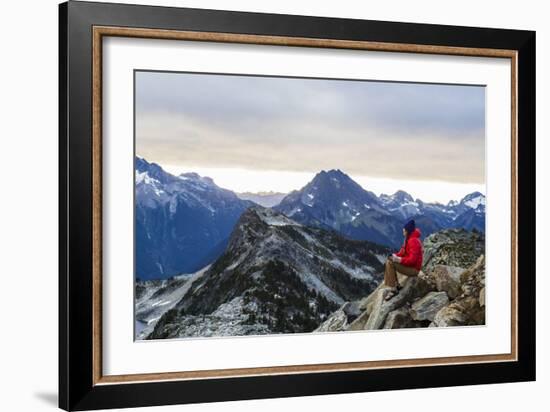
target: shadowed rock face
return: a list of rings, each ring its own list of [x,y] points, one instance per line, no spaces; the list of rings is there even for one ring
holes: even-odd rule
[[[353,319],[344,318],[345,311],[338,312],[338,330],[361,330],[436,327],[480,325],[485,324],[485,274],[484,243],[483,236],[476,232],[469,232],[458,230],[447,230],[431,236],[423,242],[428,254],[428,263],[417,277],[407,277],[398,273],[399,282],[403,286],[397,295],[388,300],[385,299],[389,290],[382,283],[369,295],[355,302],[360,314]],[[317,331],[332,331],[331,324],[322,324]],[[456,266],[468,262],[466,267]],[[332,324],[336,326],[335,319]]]

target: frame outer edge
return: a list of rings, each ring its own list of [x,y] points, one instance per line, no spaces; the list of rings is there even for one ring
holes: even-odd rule
[[[68,172],[67,163],[68,135],[67,122],[68,118],[67,113],[68,104],[67,93],[67,86],[68,82],[67,69],[68,57],[67,53],[68,37],[67,33],[68,19],[68,3],[63,3],[58,5],[58,56],[59,60],[58,77],[58,99],[59,103],[58,124],[59,131],[58,140],[58,168],[59,172],[58,179],[58,216],[59,220],[58,239],[58,277],[59,291],[58,302],[59,306],[58,319],[59,324],[58,333],[58,406],[68,411],[69,405],[68,343],[68,324],[67,319],[68,313],[67,266],[66,262],[68,257],[67,248],[66,226],[67,210],[67,180]]]
[[[521,188],[518,186],[519,199],[518,204],[518,266],[520,271],[518,297],[519,301],[518,314],[522,322],[518,323],[519,353],[519,361],[524,380],[536,381],[536,240],[535,236],[536,230],[536,32],[531,32],[518,52],[518,136],[523,137],[518,142],[518,159],[524,158],[518,162],[518,183],[522,182]]]
[[[421,368],[415,373],[420,381],[405,383],[403,379],[411,374],[408,369],[394,370],[391,380],[384,370],[373,371],[367,380],[363,372],[333,373],[333,377],[342,379],[328,383],[329,378],[307,373],[301,381],[297,375],[270,376],[213,380],[188,381],[185,385],[176,381],[126,385],[93,385],[93,354],[91,349],[92,309],[87,307],[91,294],[90,267],[82,267],[92,255],[91,239],[92,215],[85,210],[91,203],[91,160],[91,109],[91,72],[87,65],[91,59],[91,25],[122,21],[131,26],[136,21],[162,25],[156,21],[168,12],[194,19],[167,23],[191,28],[210,18],[208,24],[237,31],[258,25],[250,21],[257,14],[240,12],[230,14],[238,19],[230,24],[226,21],[230,13],[222,11],[135,6],[71,1],[60,6],[60,96],[60,132],[60,332],[60,407],[67,409],[89,409],[264,398],[416,388],[535,380],[535,341],[534,262],[528,260],[534,258],[535,188],[534,184],[535,124],[535,32],[507,30],[485,29],[431,25],[415,25],[435,44],[473,43],[496,49],[505,46],[518,51],[518,87],[521,93],[518,97],[518,129],[524,139],[518,139],[518,158],[523,155],[523,162],[518,164],[518,184],[523,176],[522,195],[518,200],[518,212],[525,224],[519,235],[523,247],[532,249],[529,254],[524,248],[518,267],[527,275],[521,278],[518,299],[524,310],[518,314],[524,323],[519,325],[519,361],[512,364],[497,363],[485,365],[445,367]],[[311,17],[313,38],[316,31],[349,20],[325,18],[318,27],[318,18]],[[392,26],[403,32],[405,23],[372,22],[383,35]],[[263,15],[260,20],[272,18],[284,21],[306,19],[308,16]],[[349,29],[337,30],[334,38],[345,36],[356,37]],[[74,231],[76,214],[82,221],[81,233]],[[464,373],[478,369],[479,375],[468,379]],[[434,40],[429,27],[444,36]],[[271,27],[258,29],[261,33],[281,30]],[[69,266],[63,270],[62,264],[72,266],[72,280],[69,284]],[[69,162],[76,166],[69,179]],[[417,36],[413,34],[402,42],[412,42]],[[71,262],[68,261],[68,246],[72,246]],[[69,101],[78,106],[69,111]],[[70,203],[61,204],[63,194]],[[213,388],[221,389],[221,393],[210,393]],[[482,34],[481,38],[472,39],[475,33]],[[453,379],[447,379],[449,371],[453,371]],[[285,30],[294,31],[295,27],[285,26]],[[61,340],[64,331],[68,340]],[[75,74],[71,83],[69,73]],[[66,66],[63,76],[63,58]],[[382,35],[377,32],[369,37]],[[68,282],[61,282],[63,275]],[[64,384],[62,374],[66,371]],[[212,394],[205,399],[207,392]]]
[[[65,168],[67,173],[66,186],[66,213],[64,217],[66,227],[67,255],[66,284],[67,292],[65,303],[67,309],[66,324],[67,342],[66,349],[67,391],[66,410],[80,410],[88,408],[89,398],[94,395],[93,380],[93,317],[92,292],[93,288],[92,263],[93,245],[92,230],[93,226],[92,203],[92,111],[92,81],[91,64],[92,60],[90,19],[98,17],[88,15],[89,7],[104,13],[112,6],[105,3],[87,3],[75,1],[69,1],[64,4],[67,14],[66,37],[66,84],[67,118],[66,161]]]

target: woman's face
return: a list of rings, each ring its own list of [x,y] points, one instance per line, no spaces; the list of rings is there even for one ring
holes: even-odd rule
[[[405,228],[402,229],[403,233],[403,236],[406,237],[407,236],[407,232]]]

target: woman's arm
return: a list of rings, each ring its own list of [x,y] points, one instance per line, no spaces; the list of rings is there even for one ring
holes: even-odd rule
[[[406,266],[411,266],[415,265],[418,261],[421,254],[421,245],[420,240],[415,238],[410,240],[409,245],[409,249],[407,255],[402,257],[400,263]]]

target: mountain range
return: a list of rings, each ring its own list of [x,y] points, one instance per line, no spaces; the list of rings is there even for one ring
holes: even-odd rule
[[[346,301],[357,299],[373,291],[381,280],[380,274],[389,249],[367,241],[359,241],[348,239],[333,231],[301,225],[272,209],[255,206],[243,213],[236,225],[225,252],[206,270],[190,277],[187,284],[179,276],[172,281],[178,285],[170,288],[168,283],[161,286],[170,292],[154,292],[158,299],[148,299],[151,311],[161,305],[170,307],[157,322],[154,316],[140,318],[148,324],[155,323],[153,331],[147,335],[147,339],[157,339],[202,336],[242,335],[276,333],[311,332],[331,313]],[[148,313],[141,305],[141,313]]]
[[[411,195],[403,191],[398,191],[392,195],[383,194],[379,197],[363,188],[346,174],[339,170],[320,171],[303,189],[289,193],[275,208],[294,220],[306,225],[335,230],[352,239],[367,240],[393,247],[399,247],[403,240],[402,231],[403,224],[406,220],[414,218],[425,236],[445,228],[457,228],[485,230],[485,196],[478,192],[471,193],[459,202],[450,202],[446,205],[423,202],[419,199],[414,200]]]
[[[238,194],[219,187],[209,178],[193,173],[187,173],[176,176],[166,172],[158,165],[137,157],[136,162],[136,276],[140,280],[155,279],[165,279],[176,275],[195,272],[220,258],[227,250],[229,240],[239,228],[238,223],[242,214],[251,207],[260,203],[272,207],[273,211],[310,230],[319,229],[325,232],[334,232],[350,240],[367,241],[394,248],[399,247],[402,242],[402,227],[405,220],[414,218],[425,236],[445,228],[457,228],[485,230],[485,196],[477,191],[458,201],[451,201],[447,205],[421,202],[402,190],[390,195],[377,196],[373,192],[367,191],[341,170],[321,171],[305,186],[284,196],[280,194]]]

